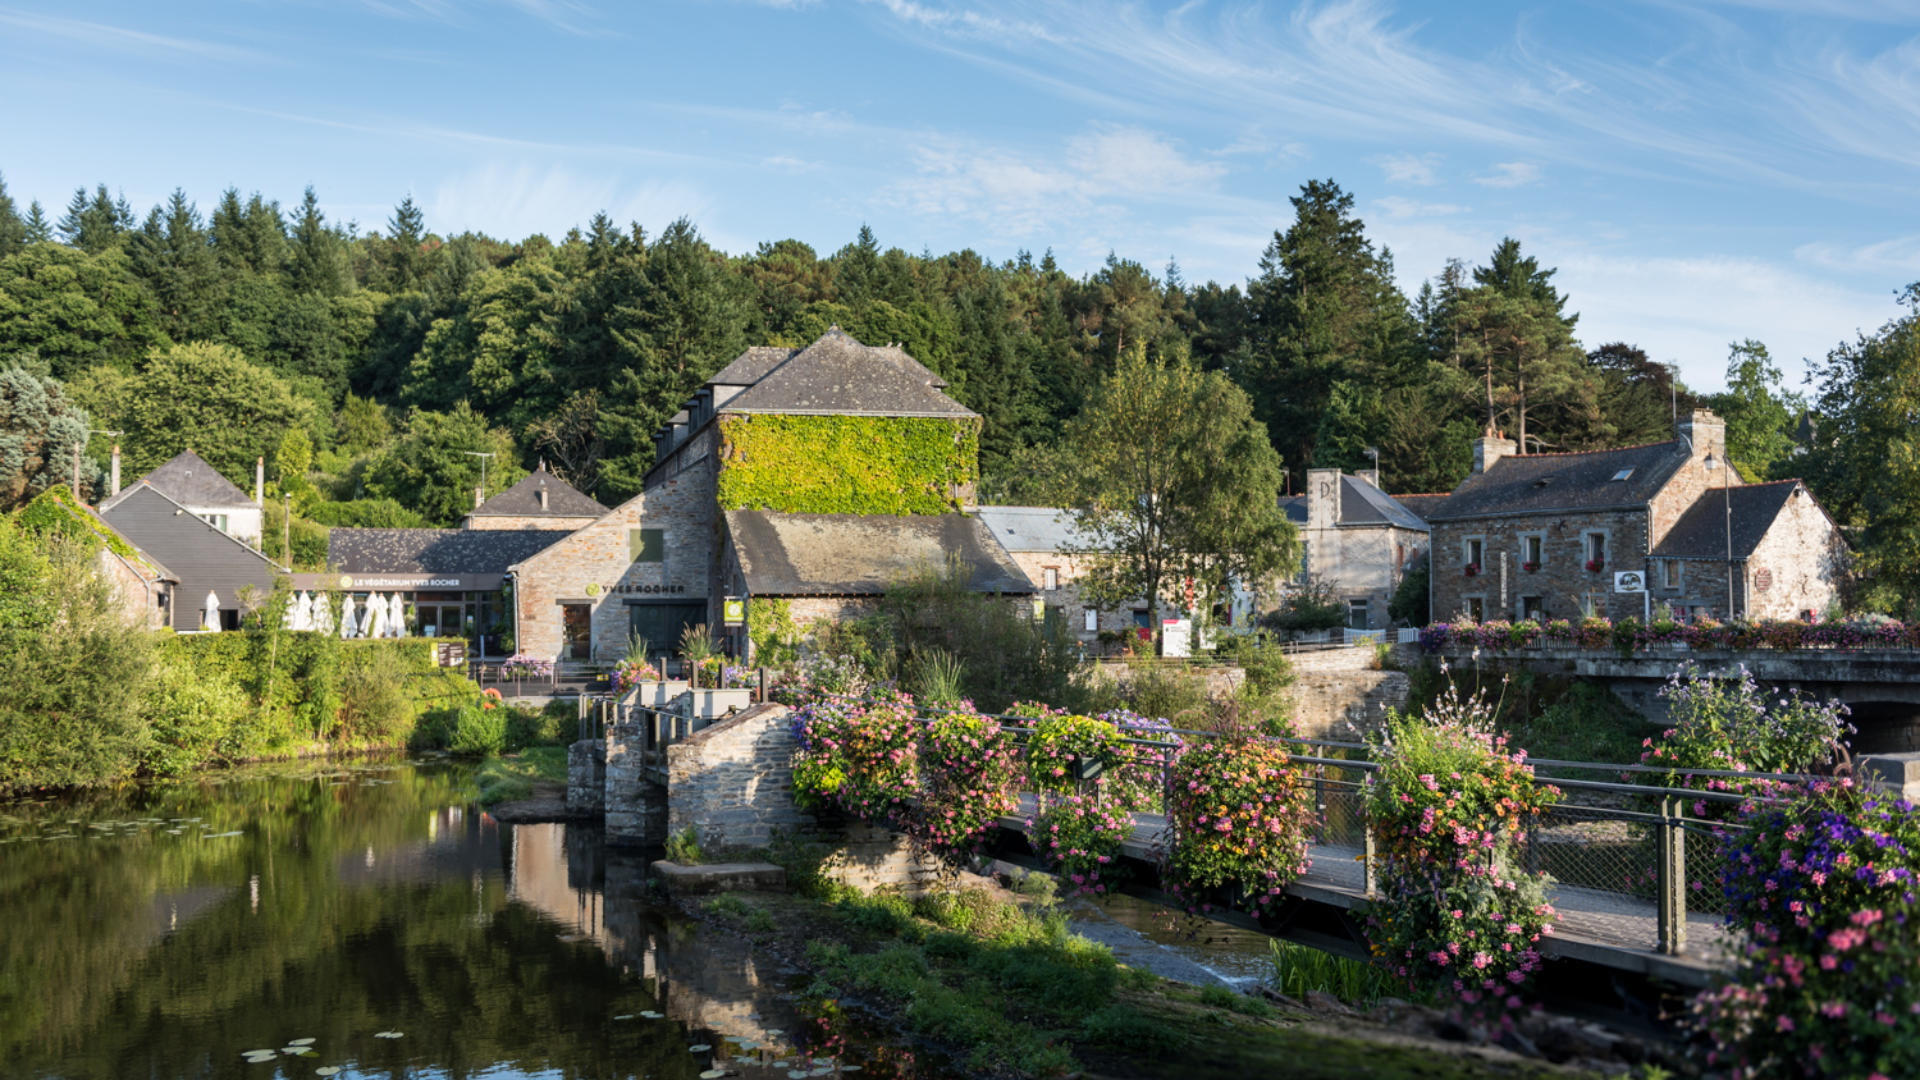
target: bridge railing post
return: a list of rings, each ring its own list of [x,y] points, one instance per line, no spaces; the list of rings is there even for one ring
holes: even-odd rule
[[[1373,899],[1377,894],[1377,854],[1375,833],[1370,818],[1365,818],[1363,824],[1363,891],[1366,898]]]
[[[589,701],[584,694],[577,698],[577,715],[578,737],[581,741],[594,738],[590,728],[589,713]]]
[[[1685,951],[1687,918],[1685,836],[1682,818],[1684,803],[1680,797],[1669,795],[1662,798],[1658,837],[1656,875],[1658,952],[1677,956]]]

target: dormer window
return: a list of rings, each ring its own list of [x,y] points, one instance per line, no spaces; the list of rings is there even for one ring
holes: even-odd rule
[[[1611,477],[1612,481],[1619,482],[1628,480],[1633,474],[1635,468],[1627,467],[1619,470]]]

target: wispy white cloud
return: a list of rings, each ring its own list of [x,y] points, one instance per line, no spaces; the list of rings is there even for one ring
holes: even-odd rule
[[[442,181],[424,203],[427,217],[434,230],[456,232],[468,229],[516,238],[538,232],[555,239],[602,209],[617,223],[637,222],[655,233],[681,215],[702,221],[714,207],[712,199],[702,190],[681,181],[627,181],[614,176],[586,174],[564,166],[496,163],[461,173]]]
[[[1400,196],[1386,196],[1373,201],[1372,205],[1390,217],[1398,219],[1415,218],[1427,218],[1454,215],[1466,212],[1468,208],[1457,204],[1421,202]]]
[[[0,9],[0,24],[79,42],[93,48],[150,55],[172,55],[210,60],[260,62],[270,60],[269,56],[252,49],[195,39],[164,35],[96,22]]]
[[[915,174],[888,185],[883,197],[918,213],[950,215],[984,223],[1002,236],[1022,237],[1044,231],[1065,232],[1091,218],[1114,218],[1122,204],[1205,195],[1226,171],[1221,162],[1191,158],[1163,135],[1137,128],[1119,127],[1074,135],[1054,154],[1018,152],[1002,147],[949,137],[924,139],[914,152]]]
[[[1822,242],[1803,245],[1795,250],[1795,256],[1801,261],[1827,269],[1848,272],[1890,272],[1903,275],[1920,275],[1920,234],[1897,237],[1864,245],[1850,246]]]
[[[1399,183],[1430,186],[1438,182],[1437,170],[1443,159],[1442,155],[1435,153],[1418,154],[1402,153],[1378,159],[1387,180],[1392,183]]]
[[[1541,177],[1541,170],[1538,165],[1526,162],[1505,162],[1495,164],[1490,173],[1474,177],[1474,182],[1485,186],[1497,188],[1514,188],[1536,183]]]
[[[1053,32],[1041,23],[1024,18],[993,15],[973,8],[923,3],[918,0],[866,0],[884,8],[897,19],[919,26],[969,37],[1021,42],[1030,41],[1052,42],[1058,40]]]
[[[822,163],[785,155],[774,155],[762,159],[761,165],[789,173],[815,172],[822,168]]]

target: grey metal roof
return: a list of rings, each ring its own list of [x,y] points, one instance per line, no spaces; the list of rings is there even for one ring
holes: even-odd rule
[[[976,415],[940,391],[940,379],[898,348],[869,348],[835,326],[723,406],[722,411],[743,413],[969,417]]]
[[[1403,506],[1395,496],[1390,496],[1361,477],[1342,474],[1339,526],[1386,525],[1421,532],[1429,531],[1423,517]],[[1297,526],[1305,526],[1309,520],[1308,498],[1305,494],[1283,498],[1280,505],[1288,520]]]
[[[1744,485],[1706,491],[1684,512],[1651,553],[1654,558],[1725,560],[1730,546],[1735,560],[1749,558],[1801,484],[1796,479],[1771,483]]]
[[[987,526],[995,538],[1007,551],[1042,552],[1076,552],[1093,550],[1093,538],[1079,529],[1074,511],[1047,507],[1009,506],[979,506],[976,514]]]
[[[101,504],[102,511],[116,505],[136,487],[148,485],[183,506],[200,508],[253,507],[257,505],[243,490],[223,476],[212,466],[192,451],[187,450],[159,466]]]
[[[791,348],[772,346],[753,346],[746,350],[707,381],[708,385],[751,386],[799,351]]]
[[[1383,524],[1416,531],[1428,531],[1424,519],[1403,507],[1392,497],[1362,478],[1343,474],[1342,478],[1340,524]]]
[[[958,514],[920,515],[784,514],[765,511],[730,511],[725,514],[730,544],[752,596],[878,596],[895,582],[927,570],[942,570],[950,559],[958,559],[967,569],[972,590],[1028,596],[1035,589],[980,519]]]
[[[1451,495],[1428,512],[1427,521],[1446,521],[1490,516],[1596,510],[1645,506],[1689,456],[1685,444],[1677,440],[1606,451],[1550,454],[1512,455],[1499,459],[1486,472],[1471,474]],[[1624,480],[1613,480],[1614,476],[1630,468],[1631,474]]]
[[[550,472],[542,461],[537,469],[527,477],[494,496],[471,512],[471,516],[554,517],[601,517],[610,510]],[[539,500],[539,493],[543,488],[548,492],[547,504],[543,509]]]
[[[347,574],[504,574],[509,567],[574,534],[572,529],[545,530],[334,528],[329,533],[328,562],[330,569]]]

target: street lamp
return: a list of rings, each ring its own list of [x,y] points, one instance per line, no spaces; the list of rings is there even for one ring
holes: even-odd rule
[[[89,429],[81,439],[76,441],[73,447],[72,458],[72,492],[76,501],[80,501],[80,490],[79,473],[82,448],[90,439],[93,434],[104,434],[116,437],[122,435],[124,431],[113,431],[101,429]]]

